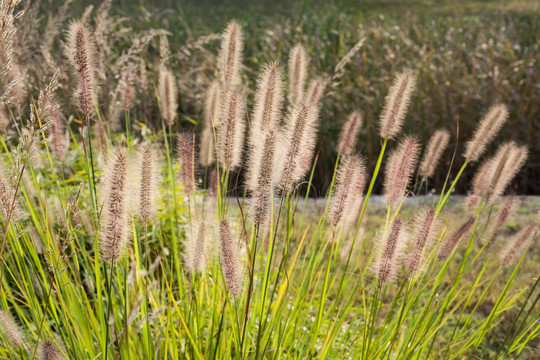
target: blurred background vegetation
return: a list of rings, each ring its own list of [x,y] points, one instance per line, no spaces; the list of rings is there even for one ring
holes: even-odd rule
[[[493,103],[504,102],[510,108],[510,119],[493,144],[491,151],[504,140],[513,140],[529,146],[531,153],[526,166],[513,183],[511,191],[520,194],[540,194],[540,2],[520,0],[497,1],[487,0],[456,1],[416,0],[399,1],[381,0],[354,1],[350,0],[321,1],[249,0],[221,1],[216,0],[158,1],[114,0],[111,14],[125,17],[124,23],[134,29],[164,28],[171,32],[169,39],[172,50],[177,52],[172,65],[179,80],[181,95],[179,128],[199,127],[204,91],[217,72],[215,57],[219,43],[217,35],[233,17],[244,23],[246,35],[244,74],[246,83],[254,90],[257,73],[266,62],[277,60],[286,65],[289,50],[298,41],[309,49],[311,65],[309,71],[310,78],[332,74],[334,67],[353,45],[365,36],[366,43],[346,67],[344,73],[323,100],[319,141],[319,157],[314,184],[318,195],[322,195],[330,182],[336,155],[335,146],[340,129],[350,112],[356,109],[363,114],[364,123],[358,149],[369,158],[369,166],[373,167],[381,145],[377,133],[377,120],[394,73],[406,68],[416,69],[419,73],[418,87],[406,119],[405,133],[417,133],[425,144],[436,128],[447,128],[453,136],[440,169],[446,169],[450,166],[454,147],[457,151],[452,173],[456,173],[463,160],[461,156],[464,142],[471,134],[481,116]],[[469,181],[477,167],[471,166],[456,189],[460,193],[467,193]],[[446,177],[446,170],[440,170],[429,186],[439,191]],[[78,17],[91,2],[77,2],[72,5],[73,16]],[[157,43],[150,51],[157,52]]]

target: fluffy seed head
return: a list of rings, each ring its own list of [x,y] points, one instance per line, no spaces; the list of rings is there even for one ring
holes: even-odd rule
[[[2,102],[4,105],[13,104],[19,107],[23,105],[25,101],[27,91],[24,84],[24,75],[22,69],[16,61],[16,56],[17,52],[14,48],[15,40],[17,37],[17,27],[15,24],[15,20],[19,19],[23,11],[29,8],[27,3],[22,11],[16,10],[21,1],[19,0],[13,0],[11,1],[2,1],[0,8],[0,17],[2,20],[0,23],[0,32],[1,36],[0,43],[0,77],[2,77],[4,87],[2,97]]]
[[[232,231],[229,224],[226,220],[222,220],[219,225],[220,241],[220,261],[225,282],[227,289],[232,296],[236,297],[240,295],[242,290],[243,274],[239,258],[239,249],[234,243]]]
[[[497,198],[503,194],[508,185],[519,171],[524,164],[528,156],[528,150],[526,146],[519,146],[512,142],[501,144],[494,157],[493,164],[490,168],[489,177],[489,184],[486,190],[485,197],[487,203]]]
[[[432,247],[436,239],[440,227],[440,223],[436,218],[436,214],[435,209],[431,207],[426,207],[417,214],[415,221],[416,222],[414,230],[414,243],[412,252],[409,255],[406,265],[412,274],[420,270],[425,262],[426,255]]]
[[[140,187],[138,207],[138,213],[143,223],[147,223],[153,218],[155,214],[159,180],[159,169],[156,149],[151,145],[147,144],[139,147],[137,152],[140,172]]]
[[[427,144],[425,152],[424,157],[419,167],[419,175],[426,179],[433,176],[434,173],[443,153],[447,146],[449,141],[450,135],[447,130],[437,130],[432,136]]]
[[[16,221],[22,217],[23,213],[18,200],[16,190],[12,183],[4,164],[0,161],[0,212],[5,222],[9,220]]]
[[[127,172],[128,168],[127,153],[125,149],[118,149],[115,155],[108,159],[102,193],[103,193],[103,205],[101,225],[101,247],[102,261],[107,262],[118,260],[126,245],[129,228],[127,222],[128,205],[127,202]]]
[[[363,187],[365,170],[365,162],[363,158],[358,155],[349,155],[344,157],[338,169],[335,188],[332,200],[332,204],[329,210],[329,218],[334,226],[337,226],[343,218],[343,214],[349,212],[352,206],[353,194],[363,191]],[[362,189],[359,189],[360,185]]]
[[[162,64],[159,68],[159,74],[158,91],[160,103],[161,111],[161,115],[165,121],[168,126],[172,126],[176,117],[177,113],[177,89],[176,80],[174,75],[166,66]]]
[[[397,275],[397,271],[407,238],[404,220],[398,217],[394,219],[380,237],[380,243],[377,247],[377,258],[374,269],[376,275],[381,282],[389,282],[394,280]]]
[[[463,156],[473,162],[478,160],[485,151],[487,146],[495,137],[508,118],[508,112],[507,107],[503,104],[498,104],[491,107],[489,110],[481,120],[473,135],[472,139],[467,142],[466,150]]]
[[[190,235],[187,239],[185,257],[184,257],[186,266],[189,271],[193,273],[199,272],[203,272],[206,268],[208,253],[208,246],[207,239],[209,230],[207,224],[203,221],[195,221],[192,226],[192,229]]]
[[[500,227],[504,224],[511,214],[515,206],[516,202],[516,196],[509,196],[504,202],[502,207],[498,211],[495,216],[495,219],[490,228],[489,235],[486,242],[488,247],[492,245],[496,240],[500,232]]]
[[[291,51],[289,58],[288,66],[289,88],[288,100],[290,104],[295,104],[296,102],[303,101],[304,97],[305,85],[307,73],[308,59],[307,53],[303,45],[297,44]]]
[[[305,98],[306,103],[318,105],[321,99],[324,94],[324,91],[326,86],[326,82],[322,77],[317,77],[310,81],[308,87]]]
[[[206,96],[205,103],[203,127],[201,135],[201,143],[199,159],[201,165],[207,167],[211,165],[215,162],[215,130],[219,122],[218,118],[220,93],[220,86],[218,81],[213,81],[207,91]]]
[[[5,107],[1,105],[0,110],[0,132],[3,134],[5,134],[7,129],[11,121],[10,122],[10,117],[6,111]]]
[[[22,331],[19,326],[13,318],[8,312],[0,310],[0,328],[5,334],[11,343],[15,347],[23,347],[25,343],[25,339]]]
[[[192,195],[196,189],[196,178],[195,180],[196,172],[195,149],[195,134],[188,132],[183,132],[178,135],[177,150],[179,161],[181,165],[180,172],[180,178],[184,187],[184,190],[187,195]]]
[[[96,131],[99,143],[103,158],[106,159],[108,156],[109,148],[108,143],[108,139],[105,127],[102,122],[97,122],[96,125]]]
[[[396,75],[394,81],[386,98],[384,107],[380,119],[380,136],[383,138],[393,139],[400,132],[416,83],[416,73],[412,71],[406,71]]]
[[[489,175],[494,165],[494,159],[490,158],[482,163],[482,164],[475,174],[472,181],[472,187],[473,193],[465,198],[465,206],[467,211],[470,212],[478,206],[479,206],[482,196],[485,192],[487,188],[489,179]]]
[[[95,114],[95,106],[97,103],[97,90],[95,60],[95,48],[94,41],[87,27],[82,23],[78,21],[74,21],[69,24],[68,31],[67,53],[70,61],[75,70],[78,80],[78,87],[75,94],[79,108],[86,116],[91,116]]]
[[[388,167],[385,174],[384,193],[388,198],[389,202],[393,203],[405,194],[408,185],[416,167],[418,159],[419,146],[417,138],[414,136],[406,136],[400,143],[397,148],[393,151],[388,160]]]
[[[275,161],[277,133],[272,129],[267,129],[264,136],[260,134],[257,139],[252,148],[252,153],[250,159],[250,164],[248,172],[248,178],[247,185],[252,197],[251,202],[250,215],[256,227],[265,223],[269,213],[270,203],[273,196],[273,176]]]
[[[284,133],[278,147],[284,153],[278,157],[278,163],[276,177],[280,189],[287,193],[291,192],[295,184],[300,181],[310,167],[312,157],[315,145],[318,127],[318,111],[317,107],[311,104],[297,103],[289,114],[286,120]]]
[[[39,357],[40,360],[63,360],[64,358],[60,349],[51,341],[47,340],[40,343],[38,351]]]
[[[69,132],[65,132],[65,125],[64,127],[65,120],[64,116],[60,112],[58,103],[52,98],[49,103],[46,107],[46,117],[48,118],[49,122],[48,130],[52,141],[52,149],[54,153],[59,160],[63,160],[67,149],[69,145]]]
[[[209,192],[212,197],[216,198],[218,194],[218,175],[217,171],[214,167],[210,172],[209,177],[209,181],[208,188]]]
[[[457,229],[452,234],[441,246],[439,250],[438,257],[439,261],[443,261],[447,259],[455,250],[463,237],[473,226],[476,220],[472,217],[471,217],[466,221]]]
[[[224,90],[229,90],[241,84],[241,77],[240,75],[242,63],[242,55],[244,44],[244,38],[242,28],[239,23],[233,20],[227,26],[222,36],[221,48],[218,57],[218,64],[220,75],[220,79]]]
[[[536,225],[528,225],[513,237],[508,244],[501,254],[500,259],[502,266],[509,266],[515,264],[520,257],[524,252],[528,246],[533,240],[536,233]]]
[[[123,102],[122,103],[124,111],[129,111],[134,105],[135,96],[134,81],[134,77],[133,73],[131,69],[127,68],[122,74],[120,81],[121,90],[122,98]]]
[[[252,118],[252,125],[251,129],[252,139],[255,134],[260,133],[269,128],[274,128],[279,125],[280,118],[283,101],[283,77],[282,72],[277,63],[272,63],[265,67],[257,83],[257,90],[255,96],[255,106]]]
[[[367,174],[364,165],[355,175],[355,177],[352,182],[352,187],[350,196],[348,200],[347,205],[344,212],[344,226],[346,230],[355,230],[358,223],[361,211],[363,204],[363,193],[366,185],[367,179]]]
[[[348,119],[344,125],[341,132],[338,143],[338,153],[345,155],[349,154],[354,151],[357,142],[358,134],[362,125],[362,120],[361,116],[359,112],[355,111],[350,114]]]
[[[245,126],[244,118],[246,101],[244,92],[238,89],[233,89],[226,92],[220,115],[219,142],[218,146],[220,159],[220,162],[224,168],[229,171],[233,170],[241,165]]]

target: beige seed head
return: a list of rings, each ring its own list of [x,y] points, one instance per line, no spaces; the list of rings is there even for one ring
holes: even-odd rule
[[[20,36],[17,36],[17,28],[15,22],[23,12],[16,9],[20,5],[21,0],[2,1],[0,8],[0,32],[1,36],[0,43],[0,66],[4,84],[4,91],[2,95],[2,101],[3,105],[13,104],[20,108],[26,100],[27,90],[25,84],[25,75],[22,67],[17,63],[16,59],[18,51],[13,47],[20,42]],[[25,8],[30,4],[25,4]]]
[[[103,196],[103,204],[102,217],[100,223],[101,227],[100,232],[102,261],[107,262],[115,261],[120,257],[126,246],[128,236],[129,228],[127,221],[128,208],[127,195],[128,170],[127,151],[124,149],[118,149],[114,155],[107,162],[105,176],[102,192]]]
[[[406,264],[411,273],[411,275],[421,270],[425,262],[427,253],[430,251],[438,235],[440,226],[440,221],[437,220],[436,215],[436,210],[432,207],[427,207],[423,209],[415,216],[414,239],[413,249],[409,255]]]
[[[271,63],[263,69],[261,76],[258,78],[257,89],[255,96],[255,107],[253,113],[251,127],[251,137],[253,137],[269,128],[277,128],[281,119],[281,115],[283,100],[283,77],[281,68],[275,63]]]
[[[196,190],[196,170],[195,147],[195,133],[183,132],[178,135],[177,149],[178,157],[180,164],[180,178],[184,187],[184,192],[188,195],[192,195]]]
[[[5,106],[1,106],[0,109],[0,132],[5,135],[7,129],[11,121],[10,117],[6,110]]]
[[[356,173],[354,178],[350,196],[348,200],[346,208],[344,212],[344,228],[347,230],[356,230],[358,223],[362,207],[364,202],[363,195],[367,180],[367,175],[365,167]]]
[[[39,358],[41,360],[63,360],[64,356],[62,355],[62,351],[51,341],[47,340],[40,343],[38,350]]]
[[[439,250],[438,257],[439,261],[443,261],[447,259],[455,250],[459,244],[464,235],[474,226],[475,220],[472,216],[462,224],[459,228],[454,231],[451,236],[447,238],[445,242],[444,241]]]
[[[466,149],[463,156],[471,161],[478,161],[486,149],[488,144],[493,140],[508,118],[508,112],[507,107],[503,104],[498,104],[491,107],[485,116],[481,120],[473,135],[472,139],[467,142]]]
[[[426,147],[425,153],[422,161],[419,167],[419,175],[426,179],[433,176],[443,153],[447,146],[449,141],[450,135],[447,130],[437,130],[432,136],[429,141]]]
[[[305,97],[306,103],[311,104],[319,105],[322,98],[323,97],[327,82],[321,77],[317,77],[310,81],[308,87]]]
[[[494,218],[495,219],[490,225],[490,230],[486,233],[488,233],[488,238],[483,243],[487,243],[486,247],[490,247],[497,239],[500,232],[502,226],[510,216],[515,206],[517,200],[515,196],[509,196],[504,202],[502,207],[499,209]]]
[[[168,126],[173,126],[177,113],[177,90],[177,86],[175,76],[165,65],[161,64],[159,68],[159,74],[158,91],[162,118],[163,118]]]
[[[250,215],[254,224],[258,227],[266,223],[269,212],[274,190],[273,183],[273,177],[275,162],[277,135],[275,130],[270,128],[265,131],[264,135],[259,135],[252,148],[249,164],[247,186],[252,196],[250,210]]]
[[[356,145],[359,132],[362,125],[362,120],[361,116],[359,112],[355,111],[350,114],[348,119],[344,125],[341,132],[338,143],[338,152],[343,155],[347,155],[354,151]]]
[[[205,271],[208,260],[209,253],[208,250],[208,241],[207,241],[209,229],[205,221],[194,221],[192,225],[192,229],[190,234],[187,239],[186,250],[184,258],[187,269],[192,273],[203,272]]]
[[[244,92],[238,89],[233,89],[226,92],[220,114],[219,141],[218,145],[219,157],[220,162],[224,169],[231,171],[240,166],[242,159],[242,154],[244,138],[245,124],[244,120],[246,99]]]
[[[341,221],[344,214],[350,212],[353,204],[353,194],[363,191],[359,187],[364,185],[362,183],[366,181],[362,179],[365,172],[365,161],[360,155],[348,155],[343,157],[337,173],[335,190],[332,199],[332,203],[329,212],[329,218],[332,224],[336,227]]]
[[[501,265],[506,267],[510,266],[514,264],[518,261],[520,257],[525,251],[534,238],[536,234],[536,225],[528,225],[519,232],[511,239],[506,247],[502,252],[500,256]]]
[[[122,74],[120,81],[122,100],[123,110],[128,111],[133,107],[135,102],[135,98],[134,77],[133,71],[128,67]]]
[[[219,122],[218,116],[220,105],[219,106],[220,92],[220,86],[218,81],[213,81],[207,91],[205,101],[203,128],[201,134],[201,143],[199,160],[202,166],[208,167],[214,163],[216,154],[215,135]]]
[[[394,81],[386,98],[384,107],[380,117],[380,134],[381,138],[386,138],[391,139],[395,138],[400,131],[416,84],[416,73],[412,71],[405,71],[395,76]]]
[[[407,187],[414,172],[418,160],[419,144],[417,138],[414,136],[408,136],[403,139],[395,150],[390,154],[388,161],[388,167],[385,174],[384,193],[387,196],[390,203],[394,203],[398,199],[405,195]]]
[[[25,338],[23,333],[18,324],[8,312],[0,310],[0,328],[6,335],[8,339],[14,347],[23,347],[25,344]]]
[[[18,220],[23,216],[23,212],[20,206],[19,201],[16,190],[9,176],[9,172],[4,163],[0,161],[0,210],[2,217],[6,222],[9,218],[10,221],[14,222]]]
[[[288,99],[291,105],[304,100],[305,83],[307,75],[308,57],[305,49],[301,44],[296,44],[290,53],[288,65],[289,90]]]
[[[285,122],[285,127],[278,146],[279,153],[276,174],[275,178],[279,188],[287,194],[292,191],[296,183],[304,177],[307,170],[309,170],[315,146],[318,128],[318,108],[311,104],[298,103],[290,112]]]
[[[492,170],[491,170],[494,166],[494,159],[490,158],[482,163],[482,164],[475,174],[472,181],[472,194],[468,196],[465,200],[465,206],[467,211],[470,212],[474,209],[479,206],[483,196],[488,186],[489,179],[489,175]]]
[[[78,80],[78,87],[75,94],[79,108],[86,116],[93,116],[95,113],[95,107],[97,104],[97,95],[98,89],[96,79],[96,68],[95,45],[89,29],[82,23],[78,21],[72,21],[68,28],[67,54],[70,61],[75,70]]]
[[[239,250],[235,243],[234,243],[232,231],[229,224],[226,220],[222,220],[219,225],[220,243],[220,261],[222,268],[223,275],[225,280],[226,288],[233,297],[239,296],[242,292],[243,274],[239,257]]]
[[[65,119],[63,115],[60,111],[58,103],[52,98],[47,106],[46,116],[49,120],[49,124],[48,129],[52,142],[52,148],[53,152],[59,160],[63,160],[67,150],[69,146],[69,139],[70,141],[69,133],[65,129]]]
[[[493,166],[490,168],[488,185],[485,192],[485,199],[487,203],[497,198],[503,194],[508,185],[517,174],[525,162],[528,156],[528,150],[526,146],[519,146],[512,142],[501,144],[493,159]]]
[[[377,252],[375,265],[374,265],[373,269],[378,279],[382,282],[391,282],[397,278],[397,271],[399,267],[403,252],[405,248],[407,237],[404,220],[398,217],[391,222],[386,230],[379,237],[379,243],[376,247]]]
[[[144,224],[148,223],[155,216],[160,173],[160,169],[156,149],[149,144],[139,146],[137,153],[140,175],[140,183],[138,207],[138,214]]]
[[[242,55],[244,44],[244,38],[242,28],[239,23],[233,20],[227,26],[222,36],[221,48],[218,57],[218,65],[220,76],[220,80],[224,90],[227,91],[241,84],[241,77]]]

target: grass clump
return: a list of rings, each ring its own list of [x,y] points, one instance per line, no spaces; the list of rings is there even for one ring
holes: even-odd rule
[[[133,35],[110,13],[110,0],[87,12],[68,27],[68,35],[49,31],[36,65],[10,45],[20,35],[31,36],[30,18],[37,8],[14,1],[0,4],[11,38],[0,38],[2,49],[11,49],[10,60],[28,73],[41,74],[48,79],[44,84],[28,82],[26,77],[4,76],[1,101],[10,118],[1,136],[3,171],[0,181],[1,236],[0,257],[0,356],[4,358],[147,359],[268,358],[453,359],[488,355],[494,358],[529,356],[538,340],[538,279],[531,281],[524,273],[539,224],[537,216],[522,223],[513,237],[506,229],[515,199],[502,197],[528,156],[527,146],[506,142],[479,169],[471,197],[466,201],[467,217],[453,215],[454,199],[450,197],[466,170],[483,155],[477,148],[467,151],[456,145],[451,155],[459,170],[437,166],[445,146],[430,145],[421,173],[415,177],[422,146],[419,136],[403,134],[414,102],[413,91],[423,74],[399,68],[381,111],[377,129],[381,146],[373,170],[366,164],[364,143],[356,141],[363,122],[358,111],[349,116],[333,158],[330,184],[319,209],[308,200],[316,178],[325,100],[342,89],[337,80],[369,41],[360,39],[336,64],[332,73],[314,75],[312,48],[299,42],[289,48],[287,72],[274,56],[255,77],[243,58],[250,46],[241,22],[230,21],[220,37],[221,48],[205,53],[218,66],[207,82],[194,124],[186,126],[178,110],[184,96],[191,96],[171,60],[191,50],[170,51],[166,31],[149,30]],[[434,173],[442,173],[446,181],[436,196],[427,197],[421,210],[410,206],[410,200]],[[471,142],[493,141],[501,126],[486,127],[484,120]],[[384,172],[385,195],[378,207],[371,195]],[[54,53],[52,44],[67,38],[68,57]],[[27,87],[22,101],[15,101],[14,84]],[[58,15],[51,24],[64,22],[65,8]],[[152,44],[159,39],[159,54],[152,55]],[[448,134],[433,132],[448,143]],[[194,46],[202,51],[206,38]],[[201,137],[196,126],[200,117],[202,125]],[[62,70],[70,63],[74,74]],[[100,52],[88,51],[95,43]]]

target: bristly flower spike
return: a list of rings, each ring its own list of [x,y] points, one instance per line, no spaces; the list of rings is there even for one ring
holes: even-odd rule
[[[177,152],[179,161],[181,165],[180,170],[180,177],[184,188],[184,192],[188,195],[192,195],[196,189],[196,172],[195,149],[195,137],[194,133],[186,132],[178,134]]]
[[[293,105],[304,100],[305,83],[307,74],[308,58],[305,48],[298,43],[290,52],[288,67],[289,87],[289,93],[288,95],[289,103]]]
[[[438,231],[440,224],[436,217],[436,213],[435,209],[431,207],[428,207],[420,211],[420,212],[416,217],[416,223],[414,231],[414,243],[412,252],[410,253],[406,264],[412,275],[420,270],[425,262],[426,254],[431,249],[438,234]]]
[[[242,28],[239,23],[235,21],[230,21],[222,35],[221,46],[218,57],[218,65],[221,83],[224,91],[229,91],[241,84],[241,79],[242,53],[244,45],[244,38]]]
[[[231,171],[240,166],[242,158],[243,143],[244,139],[245,123],[244,119],[246,99],[244,92],[238,89],[233,89],[226,92],[223,103],[221,107],[220,117],[219,138],[218,148],[221,164],[226,171]]]
[[[25,344],[25,338],[22,331],[17,323],[9,313],[5,311],[0,310],[0,329],[4,332],[11,343],[15,347],[23,347]]]
[[[447,146],[450,138],[450,134],[445,130],[437,130],[432,136],[429,141],[426,147],[425,153],[422,161],[419,167],[419,175],[425,179],[429,178],[433,176],[443,153]]]
[[[269,212],[274,190],[273,181],[273,176],[275,163],[277,134],[275,130],[271,129],[267,129],[264,134],[257,136],[251,152],[247,186],[252,196],[250,211],[250,215],[255,226],[259,227],[266,222]]]
[[[382,139],[386,138],[391,139],[395,138],[400,131],[416,84],[416,73],[412,71],[406,71],[396,75],[394,81],[386,98],[384,107],[380,117],[380,135]]]
[[[358,187],[363,185],[360,179],[365,172],[365,162],[363,158],[358,155],[348,155],[343,158],[338,169],[336,180],[336,184],[329,213],[329,218],[332,224],[336,226],[340,223],[343,217],[344,213],[350,212],[354,193],[359,190]],[[357,187],[355,190],[355,184]]]
[[[388,162],[388,167],[385,174],[384,193],[387,196],[390,203],[394,203],[398,199],[404,196],[408,185],[416,167],[418,159],[419,146],[417,138],[414,136],[406,136],[400,143],[397,148],[390,156]]]
[[[491,107],[485,116],[481,120],[473,135],[472,139],[467,142],[466,149],[463,156],[473,162],[478,161],[486,149],[488,144],[493,140],[508,118],[508,112],[507,107],[503,104],[498,104]]]
[[[222,220],[219,225],[220,245],[220,262],[221,264],[226,287],[229,293],[234,297],[236,297],[240,295],[242,291],[243,275],[239,259],[239,249],[234,243],[232,231],[229,224],[226,220]]]
[[[536,225],[532,224],[527,226],[514,236],[506,247],[501,254],[500,259],[502,266],[507,267],[516,263],[519,258],[523,253],[534,238],[537,229]]]
[[[447,259],[455,250],[459,244],[464,235],[474,226],[475,220],[473,217],[471,217],[466,221],[456,230],[452,234],[441,246],[439,250],[438,257],[439,261],[443,261]]]
[[[201,134],[201,144],[199,158],[201,165],[207,167],[211,165],[215,162],[216,149],[215,142],[215,135],[219,122],[218,116],[219,110],[220,88],[219,81],[213,81],[207,91],[205,102],[204,117],[203,128]]]
[[[76,72],[78,80],[78,87],[75,94],[79,108],[88,117],[95,115],[95,107],[97,103],[97,91],[98,91],[96,79],[95,56],[95,47],[93,39],[90,32],[85,25],[78,21],[74,21],[70,23],[68,30],[68,45],[67,50],[69,59]]]
[[[397,272],[406,242],[406,236],[405,224],[402,218],[397,217],[390,223],[388,227],[381,236],[380,243],[377,250],[377,259],[375,267],[373,268],[378,279],[382,282],[392,282],[397,276]]]
[[[354,151],[357,142],[358,134],[362,125],[362,121],[361,116],[359,112],[355,111],[349,115],[348,119],[344,125],[341,132],[338,143],[338,152],[343,155],[347,155]]]
[[[113,157],[108,159],[104,183],[103,196],[103,213],[101,221],[101,259],[105,262],[109,262],[118,260],[125,248],[127,241],[129,229],[127,221],[128,208],[127,197],[128,193],[127,188],[127,182],[128,164],[127,153],[125,149],[118,149]]]

